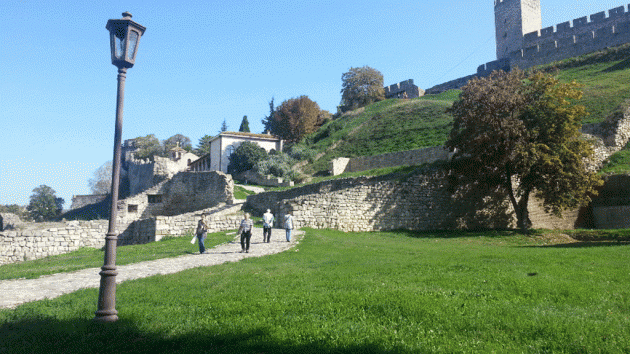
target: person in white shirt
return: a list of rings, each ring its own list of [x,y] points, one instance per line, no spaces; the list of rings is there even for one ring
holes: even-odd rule
[[[275,220],[273,215],[270,211],[270,209],[267,209],[266,213],[263,214],[263,242],[265,242],[269,243],[271,235],[273,224]]]

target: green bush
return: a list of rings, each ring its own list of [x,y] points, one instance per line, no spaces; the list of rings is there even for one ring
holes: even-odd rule
[[[278,177],[290,178],[291,179],[296,176],[295,172],[292,170],[292,166],[296,161],[288,155],[284,153],[277,153],[276,155],[272,155],[267,159],[258,161],[255,166],[255,171],[262,175],[272,175]]]
[[[293,145],[287,152],[290,157],[296,160],[301,161],[307,160],[311,163],[315,157],[317,153],[313,150],[302,145]]]
[[[249,142],[242,142],[236,149],[230,158],[230,162],[228,166],[228,173],[233,174],[241,173],[252,169],[258,161],[266,159],[268,155],[265,149],[262,148],[255,143]]]

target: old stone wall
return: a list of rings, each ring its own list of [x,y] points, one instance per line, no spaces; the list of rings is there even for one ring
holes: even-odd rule
[[[415,98],[423,96],[426,92],[414,84],[413,79],[408,79],[410,80],[403,81],[399,83],[384,87],[385,95],[386,98]]]
[[[107,198],[107,194],[96,194],[92,195],[76,195],[72,197],[72,203],[70,209],[71,210],[77,209],[89,205],[96,204],[101,202]]]
[[[523,69],[538,65],[573,57],[624,44],[630,42],[630,14],[623,12],[619,15],[612,15],[606,19],[605,12],[589,16],[592,20],[587,23],[585,18],[573,20],[573,28],[568,22],[558,25],[555,32],[553,27],[543,29],[539,32],[534,32],[524,36],[524,49],[510,53],[510,66]],[[625,9],[621,7],[621,12]]]
[[[441,146],[420,149],[388,153],[379,155],[351,158],[346,169],[349,172],[355,172],[379,168],[402,166],[420,165],[426,163],[449,160],[452,155],[447,149]]]
[[[516,67],[524,69],[590,53],[607,48],[630,43],[630,4],[629,7],[622,6],[565,22],[523,35],[519,40],[522,44],[520,49],[510,51],[507,57],[483,64],[478,67],[476,74],[449,81],[426,90],[426,94],[437,94],[448,90],[461,88],[474,76],[486,76],[493,71],[501,69],[506,71]],[[499,55],[499,43],[496,50]],[[497,1],[502,4],[505,1]],[[499,38],[501,33],[497,32]]]
[[[345,172],[356,172],[388,167],[420,165],[437,161],[448,161],[452,155],[445,147],[441,146],[427,148],[403,151],[371,156],[366,156],[354,158],[338,158],[331,161],[330,166],[331,175],[338,175]]]
[[[459,89],[467,84],[472,78],[477,76],[477,74],[473,74],[456,79],[440,84],[434,86],[428,89],[424,93],[433,95],[448,91],[448,90]]]
[[[209,233],[227,230],[238,229],[244,214],[240,213],[241,205],[235,206],[225,206],[212,211],[208,210],[201,210],[196,212],[183,214],[175,216],[159,216],[155,217],[155,239],[159,240],[164,236],[168,235],[177,236],[181,236],[190,231],[194,232],[203,212],[208,211],[213,213],[207,217]]]
[[[23,224],[23,223],[19,216],[15,214],[11,213],[0,213],[0,231],[7,230],[11,230]]]
[[[27,260],[31,260],[66,253],[76,250],[82,247],[90,247],[99,248],[104,246],[108,222],[100,219],[99,221],[73,221],[43,229],[31,228],[22,229],[0,232],[0,264],[12,263]]]
[[[128,224],[134,221],[160,215],[169,216],[210,208],[221,203],[231,203],[233,199],[233,181],[231,176],[218,171],[206,171],[202,172],[181,172],[169,179],[158,184],[139,194],[130,197],[118,202],[118,215],[120,224]]]
[[[108,228],[108,220],[98,220],[94,221],[73,221],[46,226],[31,223],[24,229],[0,231],[0,265],[67,253],[83,247],[102,248],[105,244],[105,238]],[[165,235],[182,236],[195,229],[202,212],[212,213],[207,220],[210,226],[209,232],[214,232],[237,229],[242,219],[241,205],[220,205],[220,206],[174,216],[157,216],[116,226],[119,233],[118,246],[141,244],[161,240]]]
[[[453,229],[510,228],[516,226],[510,203],[505,195],[495,190],[480,190],[471,186],[453,189],[444,173],[439,170],[428,170],[402,181],[383,176],[350,178],[327,181],[285,191],[269,192],[247,196],[247,206],[261,213],[269,207],[276,217],[280,221],[289,212],[293,214],[296,227],[331,228],[347,231],[374,231],[400,229],[418,230]],[[564,220],[545,214],[534,199],[531,203],[531,217],[534,227],[571,229],[576,226],[578,211],[566,213]]]

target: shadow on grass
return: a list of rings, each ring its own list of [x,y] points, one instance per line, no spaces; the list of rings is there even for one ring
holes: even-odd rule
[[[530,248],[586,248],[603,247],[607,247],[626,246],[630,245],[630,241],[580,241],[572,243],[562,243],[547,245],[541,245],[523,246]]]
[[[630,68],[630,59],[626,59],[622,61],[602,71],[607,72],[613,72]]]
[[[501,237],[523,235],[519,230],[507,229],[500,230],[490,229],[464,230],[444,230],[424,231],[404,230],[391,230],[394,232],[413,238],[457,238],[480,237]],[[531,235],[535,235],[539,233],[538,231],[534,231]]]
[[[77,320],[62,321],[51,318],[39,318],[9,323],[0,326],[0,353],[113,353],[261,353],[378,353],[405,352],[399,348],[385,349],[375,344],[367,343],[363,345],[335,348],[322,341],[300,345],[296,345],[274,341],[263,328],[247,332],[235,332],[227,334],[217,334],[210,331],[201,333],[195,332],[180,336],[168,337],[160,334],[143,332],[129,320],[120,320],[115,323],[101,324],[88,320]]]

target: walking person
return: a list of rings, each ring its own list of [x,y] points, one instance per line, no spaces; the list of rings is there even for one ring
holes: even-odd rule
[[[197,228],[196,230],[196,234],[198,241],[200,254],[202,254],[206,253],[204,242],[207,236],[207,232],[209,228],[207,222],[206,217],[207,213],[202,213],[201,218],[198,222]]]
[[[284,224],[286,231],[286,238],[287,242],[290,242],[291,240],[291,234],[293,227],[293,218],[291,214],[289,213],[287,213],[284,217]]]
[[[267,209],[266,213],[263,214],[263,242],[265,242],[269,243],[272,230],[273,224],[275,220],[273,215],[270,211],[270,209]]]
[[[238,233],[240,233],[241,239],[240,237],[242,249],[240,253],[244,252],[248,253],[250,244],[251,235],[253,224],[253,220],[250,219],[250,213],[244,213],[244,219],[241,221]]]

